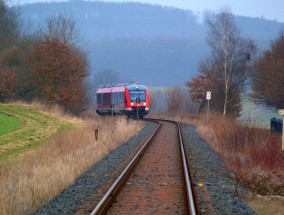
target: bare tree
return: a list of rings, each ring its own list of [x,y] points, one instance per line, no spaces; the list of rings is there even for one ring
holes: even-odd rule
[[[75,21],[69,16],[65,14],[61,14],[56,17],[50,17],[47,21],[47,28],[43,30],[42,31],[44,37],[48,37],[50,39],[55,39],[55,38],[61,42],[61,43],[70,45],[75,46],[79,41],[79,33],[76,27]]]
[[[158,104],[157,93],[151,92],[150,90],[149,94],[150,92],[150,103],[149,101],[150,105],[150,108],[151,112],[157,112]]]
[[[92,76],[92,84],[96,90],[98,88],[102,85],[107,85],[118,84],[120,79],[118,73],[111,70],[102,70],[104,71],[99,71],[94,73]]]
[[[151,113],[154,113],[163,112],[167,110],[166,97],[166,93],[167,91],[162,89],[156,88],[151,88],[149,89],[150,99],[150,109]]]
[[[10,45],[10,43],[15,41],[15,40],[19,35],[20,30],[19,25],[19,15],[16,9],[14,8],[9,7],[7,3],[3,0],[0,0],[0,50],[7,46],[8,45]]]
[[[181,109],[183,105],[183,101],[184,99],[182,91],[179,87],[175,87],[175,88],[165,90],[166,100],[167,106],[167,110],[169,114],[173,114],[180,113]]]
[[[105,85],[114,85],[119,84],[120,81],[118,73],[111,70],[102,70],[104,71],[93,72],[88,79],[87,95],[88,99],[90,105],[96,104],[96,92],[99,87]]]
[[[209,31],[207,37],[207,42],[211,49],[211,56],[206,60],[201,62],[199,69],[199,76],[204,78],[207,82],[211,82],[211,86],[207,84],[206,90],[211,90],[215,94],[221,97],[222,111],[223,115],[232,115],[237,117],[241,109],[241,93],[243,90],[244,84],[247,77],[248,70],[250,70],[252,66],[250,59],[255,52],[256,48],[254,42],[251,40],[242,38],[240,31],[234,22],[234,17],[228,8],[224,8],[209,19],[207,21],[209,27]],[[186,85],[190,86],[190,82]],[[219,111],[219,106],[216,110]],[[205,91],[205,88],[201,89]],[[203,100],[204,102],[205,96]]]
[[[213,76],[223,81],[224,98],[223,109],[223,115],[225,115],[229,108],[229,107],[232,102],[236,103],[235,96],[240,101],[240,93],[243,89],[244,83],[246,79],[247,75],[248,64],[251,56],[255,50],[255,46],[253,41],[243,38],[240,31],[234,22],[234,18],[232,14],[228,8],[223,8],[219,13],[215,14],[212,20],[207,20],[210,30],[208,34],[208,43],[212,50],[214,72]]]
[[[254,66],[254,70],[251,75],[253,94],[252,92],[252,97],[254,101],[258,101],[266,103],[266,104],[274,106],[279,109],[284,108],[284,93],[283,89],[284,83],[284,32],[282,31],[279,35],[271,44],[270,49],[261,54],[255,62]]]

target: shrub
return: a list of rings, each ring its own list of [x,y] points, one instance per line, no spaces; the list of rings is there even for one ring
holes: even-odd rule
[[[256,123],[249,121],[245,123],[240,122],[231,118],[226,118],[219,115],[213,115],[208,125],[208,129],[205,134],[207,142],[211,143],[214,148],[224,160],[227,166],[234,171],[236,180],[242,182],[254,191],[260,194],[284,195],[284,154],[281,150],[281,139],[280,135],[273,134],[267,129],[258,128]]]

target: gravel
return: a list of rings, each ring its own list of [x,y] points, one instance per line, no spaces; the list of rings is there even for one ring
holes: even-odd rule
[[[218,156],[215,151],[212,150],[210,146],[202,141],[202,139],[196,130],[194,126],[186,124],[181,124],[182,131],[187,157],[191,172],[193,182],[200,210],[200,214],[256,214],[241,200],[250,192],[241,186],[238,187],[236,195],[234,195],[236,185],[236,181],[232,179],[234,174],[226,168],[223,162]],[[201,183],[201,186],[196,185]]]
[[[251,209],[247,207],[240,197],[246,194],[248,190],[239,186],[238,191],[243,194],[235,197],[234,193],[236,182],[231,178],[232,174],[229,170],[225,168],[224,164],[210,146],[203,142],[194,126],[186,124],[181,124],[185,145],[186,152],[193,177],[193,184],[202,183],[203,187],[195,186],[195,188],[200,210],[200,214],[255,214]],[[34,214],[74,214],[79,210],[83,203],[92,200],[95,192],[98,192],[102,185],[108,183],[116,177],[114,173],[120,168],[121,163],[124,163],[131,153],[138,150],[138,146],[145,138],[154,129],[156,125],[150,122],[145,122],[145,127],[139,133],[135,135],[126,143],[115,150],[99,162],[94,165],[84,174],[77,179],[75,183],[66,189],[58,196],[53,199],[48,203],[39,208]]]

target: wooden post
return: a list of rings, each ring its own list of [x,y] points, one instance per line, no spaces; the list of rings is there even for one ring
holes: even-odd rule
[[[95,139],[97,142],[98,138],[98,129],[95,129]]]
[[[284,125],[284,118],[282,120],[282,151],[284,151],[284,127],[283,129]],[[284,116],[284,109],[280,109],[281,110],[278,110],[279,113],[283,118]]]
[[[114,112],[114,104],[111,105],[111,110],[112,116],[113,118]]]

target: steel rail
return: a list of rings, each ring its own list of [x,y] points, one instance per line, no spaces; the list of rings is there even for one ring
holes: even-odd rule
[[[182,135],[180,125],[178,122],[170,120],[158,119],[154,119],[152,120],[163,121],[177,124],[179,136],[180,148],[182,163],[182,167],[184,179],[185,188],[186,204],[187,211],[185,212],[188,214],[194,215],[199,214],[196,205],[197,205],[196,202],[194,195],[194,193],[190,177],[189,168],[187,162]]]
[[[187,205],[188,213],[192,215],[196,215],[197,213],[197,211],[195,205],[195,199],[193,193],[192,184],[190,180],[190,175],[188,170],[189,170],[187,163],[183,141],[180,125],[178,122],[176,122],[178,127],[180,144],[180,148],[181,152],[183,169],[184,178],[186,193],[187,201]]]
[[[123,171],[115,181],[113,184],[107,192],[100,201],[90,215],[105,214],[108,208],[112,203],[116,197],[122,187],[129,177],[132,171],[140,159],[143,155],[144,152],[146,151],[147,147],[157,132],[161,125],[160,121],[159,123],[158,121],[158,125],[151,135],[143,145],[137,153]],[[155,122],[156,121],[150,120],[149,119],[146,121],[151,121]]]

